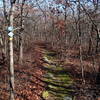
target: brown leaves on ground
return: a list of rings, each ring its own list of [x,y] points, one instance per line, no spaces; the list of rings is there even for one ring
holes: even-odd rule
[[[44,89],[44,83],[40,80],[42,80],[42,76],[44,72],[41,68],[42,64],[41,57],[42,59],[42,53],[38,50],[40,49],[38,47],[35,46],[36,47],[34,50],[34,48],[31,48],[30,50],[25,53],[24,54],[24,64],[22,65],[17,65],[13,66],[15,67],[15,99],[18,100],[42,100],[42,92]],[[3,66],[1,70],[0,68],[0,100],[8,100],[9,98],[9,81],[8,66],[4,66],[4,68]],[[37,50],[37,48],[36,50],[37,47],[39,49]]]

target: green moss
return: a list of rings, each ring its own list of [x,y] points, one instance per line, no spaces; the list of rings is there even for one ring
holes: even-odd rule
[[[56,97],[57,98],[52,100],[64,100],[65,97],[70,97],[71,99],[71,96],[67,94],[56,93],[52,91],[49,91],[50,94],[52,94],[52,97]]]
[[[45,100],[46,99],[49,97],[49,92],[47,91],[43,91],[42,96]]]
[[[57,58],[53,56],[54,57],[50,56],[49,56],[45,54],[43,58],[44,58],[45,61],[48,61],[48,63],[55,63],[55,62]]]
[[[44,56],[44,60],[48,62],[48,64],[44,64],[44,67],[48,69],[46,75],[45,73],[43,80],[44,78],[44,80],[47,84],[48,89],[48,93],[46,92],[42,93],[44,94],[44,97],[49,94],[50,97],[53,97],[57,99],[51,99],[54,100],[63,100],[64,97],[69,96],[68,94],[71,94],[69,93],[74,91],[72,89],[68,89],[65,87],[70,86],[74,83],[73,82],[72,78],[68,74],[62,65],[58,64],[57,59],[55,55],[56,55],[55,52],[46,52]]]
[[[62,67],[58,66],[55,64],[45,64],[43,65],[45,68],[49,68],[56,71],[63,71],[65,69]],[[49,60],[49,62],[50,62],[50,61]]]
[[[49,82],[53,84],[56,84],[62,86],[69,86],[73,83],[72,82],[71,80],[65,80],[61,81],[61,79],[57,80],[54,76],[53,78],[48,78],[50,79],[44,78],[44,82],[45,81],[49,83]]]

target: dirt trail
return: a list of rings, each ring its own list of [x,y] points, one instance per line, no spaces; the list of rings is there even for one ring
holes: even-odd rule
[[[45,89],[45,85],[43,81],[42,82],[42,77],[45,73],[45,71],[43,69],[43,64],[46,63],[43,59],[43,55],[45,50],[52,50],[48,43],[47,44],[43,43],[34,43],[29,49],[24,52],[24,58],[23,65],[21,65],[15,64],[15,97],[16,99],[14,100],[43,100],[42,95],[42,93]],[[91,98],[95,98],[98,95],[99,91],[95,86],[95,85],[91,84],[91,80],[88,84],[88,80],[86,80],[87,84],[88,85],[85,85],[80,83],[81,78],[77,78],[77,76],[81,75],[80,73],[76,75],[77,71],[75,73],[75,69],[77,65],[79,69],[79,62],[75,57],[75,60],[72,56],[72,58],[67,59],[66,63],[63,65],[68,68],[65,69],[70,72],[75,79],[76,81],[77,79],[76,89],[78,90],[76,96],[77,94],[77,100],[96,100]],[[4,66],[0,68],[0,100],[9,100],[9,81],[8,67],[9,66],[5,65]]]
[[[40,45],[35,44],[33,45],[34,47],[29,50],[26,53],[25,51],[24,58],[24,64],[22,65],[15,65],[15,96],[16,100],[43,100],[42,96],[41,96],[42,94],[43,89],[44,91],[44,83],[41,81],[43,73],[44,73],[43,69],[41,69],[43,61],[42,58],[42,53],[43,49],[42,48],[46,46],[42,44],[42,47],[40,43]],[[5,66],[0,69],[0,100],[8,100],[9,98],[9,88],[8,81],[9,83],[8,78],[8,70],[7,66]]]

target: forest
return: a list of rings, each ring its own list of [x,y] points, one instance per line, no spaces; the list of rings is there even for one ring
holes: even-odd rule
[[[100,0],[0,0],[0,100],[100,100]]]

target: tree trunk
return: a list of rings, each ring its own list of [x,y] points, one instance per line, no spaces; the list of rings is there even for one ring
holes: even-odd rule
[[[14,66],[13,53],[13,37],[9,37],[9,43],[10,55],[9,54],[10,58],[10,69],[9,67],[10,75],[10,100],[14,100]],[[11,7],[10,22],[10,26],[14,27],[13,26],[13,21],[14,15],[13,17],[14,9],[14,4],[12,4]]]
[[[20,51],[19,58],[19,63],[22,64],[23,62],[23,37],[22,36],[23,34],[21,32],[20,37],[20,46],[19,44],[20,48],[19,46]]]
[[[21,19],[20,24],[21,22],[21,28],[20,33],[21,33],[19,37],[19,41],[20,45],[19,44],[20,48],[19,46],[19,53],[20,51],[19,56],[19,63],[22,64],[23,62],[23,20],[24,22],[23,17],[23,8],[26,0],[22,0],[21,15]]]
[[[82,51],[82,38],[81,25],[80,20],[81,18],[80,13],[81,15],[80,10],[80,0],[78,0],[78,22],[79,20],[78,25],[78,31],[79,43],[80,47],[79,45],[80,58],[80,64],[82,75],[83,83],[85,83],[84,70],[83,60]]]
[[[13,54],[13,41],[10,37],[10,43],[9,41],[10,49],[10,100],[14,100],[14,67]]]

